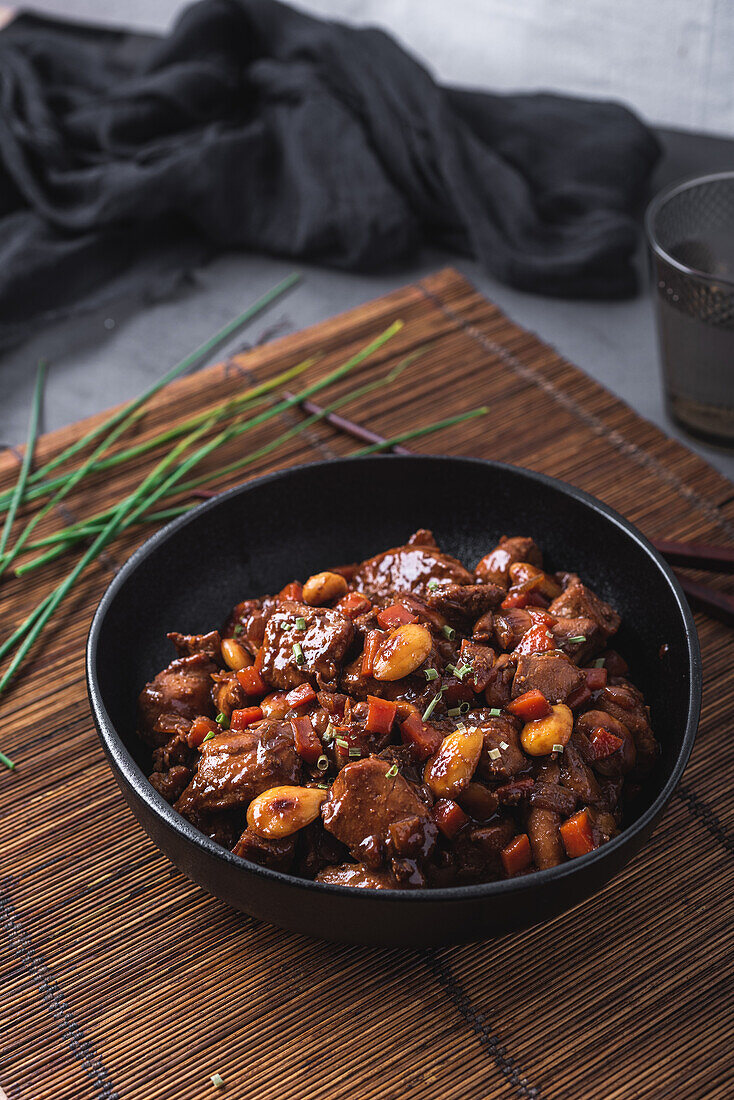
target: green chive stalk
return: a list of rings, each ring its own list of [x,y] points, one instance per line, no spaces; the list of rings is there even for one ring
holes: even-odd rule
[[[13,490],[4,526],[0,538],[0,557],[4,554],[13,523],[17,512],[23,501],[33,459],[38,432],[39,419],[46,374],[46,364],[42,360],[38,366],[25,450],[18,478]]]

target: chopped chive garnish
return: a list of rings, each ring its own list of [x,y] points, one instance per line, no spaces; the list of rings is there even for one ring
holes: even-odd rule
[[[427,586],[428,590],[432,592],[439,587],[439,583],[434,577],[428,581]]]
[[[284,632],[288,632],[292,630],[294,625],[288,622],[286,622],[282,624],[282,629]]]
[[[306,619],[300,616],[295,619],[295,625],[298,630],[306,630]]]
[[[432,668],[428,668],[423,671],[427,681],[432,681],[438,678],[438,673],[436,669]]]
[[[216,735],[214,731],[209,731],[204,738],[202,743],[205,743],[214,738]]]
[[[570,643],[581,643],[586,641],[586,635],[572,635],[574,636],[569,636],[568,641]]]
[[[448,710],[447,714],[451,717],[459,717],[462,713],[460,707],[456,707]]]
[[[463,664],[454,669],[454,674],[459,680],[463,680],[464,676],[471,671],[472,667],[470,664]]]
[[[501,751],[497,748],[491,748],[488,753],[489,757],[493,760],[497,760],[501,758]]]
[[[423,721],[427,721],[431,716],[440,698],[443,693],[444,689],[440,689],[429,703],[424,712],[422,718]]]
[[[334,740],[335,736],[335,731],[330,719],[325,730],[322,739],[328,744]]]
[[[452,675],[454,675],[456,670],[456,666],[452,663],[448,663],[446,666],[446,672]]]
[[[336,738],[335,742],[337,746],[344,748],[348,748],[348,740],[341,738]]]
[[[330,786],[330,783],[324,780],[322,780],[316,784],[316,787],[323,790],[328,790]]]
[[[322,772],[327,770],[329,766],[329,762],[327,757],[325,754],[321,754],[316,762],[316,766],[318,770]]]
[[[216,721],[220,728],[225,730],[228,729],[230,724],[229,719],[223,712],[217,713]]]
[[[16,766],[14,762],[6,755],[0,751],[0,761],[4,766],[10,770],[14,770]]]
[[[501,715],[501,710],[497,708],[491,708],[489,712],[490,716],[495,717],[500,717]]]
[[[462,714],[467,714],[470,708],[470,705],[468,701],[465,701],[460,704],[460,710]]]
[[[398,773],[398,769],[397,764],[393,764],[389,769],[386,774],[386,778],[395,778]]]
[[[357,758],[361,757],[361,751],[359,747],[353,747],[355,746],[349,748],[349,758]]]
[[[561,744],[553,744],[552,749],[555,753],[556,752],[562,753],[564,750],[564,746]]]
[[[504,741],[503,740],[500,744],[500,749],[505,750],[507,750],[509,747],[508,743]]]
[[[305,657],[303,653],[302,647],[300,643],[297,642],[293,644],[293,652],[297,665],[303,665],[305,662]]]
[[[236,637],[242,634],[244,628],[242,624],[236,624],[233,630],[233,635]]]
[[[214,1087],[218,1089],[222,1089],[225,1087],[225,1083],[223,1079],[219,1073],[215,1073],[210,1078],[212,1083]]]
[[[442,628],[443,633],[447,639],[451,640],[455,637],[456,631],[451,627],[445,624]]]
[[[599,658],[594,661],[594,668],[603,668],[605,665],[605,658]]]

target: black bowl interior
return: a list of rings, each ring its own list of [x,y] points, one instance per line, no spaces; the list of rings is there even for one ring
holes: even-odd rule
[[[169,526],[144,545],[114,580],[95,623],[94,675],[107,717],[143,771],[150,762],[135,734],[135,706],[141,687],[173,657],[166,631],[203,632],[219,626],[236,601],[278,590],[288,581],[334,565],[357,560],[404,541],[416,527],[430,526],[441,546],[471,567],[504,534],[530,534],[542,548],[548,568],[575,571],[621,613],[623,624],[615,643],[631,665],[631,678],[642,689],[651,708],[654,729],[663,747],[662,761],[650,781],[642,809],[663,789],[679,757],[691,706],[691,659],[697,650],[695,628],[670,573],[641,536],[622,519],[580,491],[517,468],[471,460],[447,458],[400,458],[388,456],[300,467],[235,489]]]

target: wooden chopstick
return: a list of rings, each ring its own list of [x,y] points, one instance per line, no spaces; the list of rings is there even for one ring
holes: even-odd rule
[[[669,563],[676,566],[726,573],[734,573],[734,547],[728,547],[700,542],[678,542],[656,539],[652,539],[653,544]]]
[[[676,570],[676,576],[691,606],[730,626],[734,626],[734,596],[716,590],[708,585],[694,581]]]
[[[329,423],[344,433],[360,441],[373,444],[377,444],[386,442],[384,437],[373,431],[335,413],[326,413],[322,406],[307,399],[299,403],[299,407],[313,415],[320,415]],[[390,449],[394,454],[410,455],[416,453],[401,445],[395,444]],[[285,396],[289,399],[294,396],[286,391]]]

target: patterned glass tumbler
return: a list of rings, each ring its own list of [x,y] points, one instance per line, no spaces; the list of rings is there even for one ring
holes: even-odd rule
[[[667,403],[671,416],[694,436],[728,447],[734,446],[734,171],[689,180],[660,193],[651,203],[646,213],[646,227],[651,256],[661,363]]]

